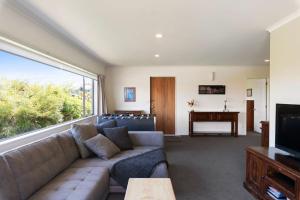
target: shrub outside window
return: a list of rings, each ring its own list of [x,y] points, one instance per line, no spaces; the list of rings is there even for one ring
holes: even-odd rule
[[[3,139],[46,127],[64,122],[86,117],[94,114],[94,108],[95,102],[94,93],[97,81],[83,75],[77,74],[42,63],[0,50],[0,139]]]

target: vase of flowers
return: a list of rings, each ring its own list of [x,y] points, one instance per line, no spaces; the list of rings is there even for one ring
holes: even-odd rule
[[[193,112],[194,111],[193,108],[195,105],[195,100],[193,99],[189,101],[187,101],[187,104],[190,108],[190,112]]]

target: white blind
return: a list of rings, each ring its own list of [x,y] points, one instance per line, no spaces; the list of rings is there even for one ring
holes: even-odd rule
[[[10,53],[11,53],[31,59],[35,61],[43,63],[57,68],[71,72],[78,74],[97,80],[97,75],[81,68],[61,60],[48,55],[21,44],[13,41],[4,37],[0,36],[0,50],[6,51]]]

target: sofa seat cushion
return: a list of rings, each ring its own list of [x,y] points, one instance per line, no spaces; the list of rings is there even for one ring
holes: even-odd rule
[[[80,159],[74,162],[71,166],[72,167],[106,167],[110,170],[115,163],[121,160],[134,156],[159,148],[160,147],[150,146],[138,146],[133,149],[134,150],[129,150],[123,151],[118,154],[117,154],[108,160],[103,160],[98,158]]]
[[[81,168],[69,168],[64,171],[51,181],[44,187],[31,197],[30,200],[98,200],[105,199],[109,191],[109,173],[107,168],[99,167],[83,167]]]

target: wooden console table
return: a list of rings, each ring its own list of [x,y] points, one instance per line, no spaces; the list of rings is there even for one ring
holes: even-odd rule
[[[231,136],[233,136],[237,137],[238,135],[238,116],[239,112],[197,112],[191,111],[189,114],[189,136],[197,136],[193,129],[193,123],[196,122],[231,122]]]

